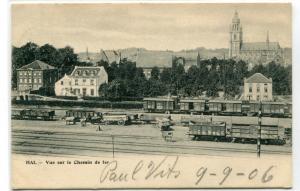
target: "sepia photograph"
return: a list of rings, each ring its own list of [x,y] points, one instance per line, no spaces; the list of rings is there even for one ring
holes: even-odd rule
[[[292,188],[293,148],[292,47],[292,3],[64,3],[11,3],[11,74],[10,78],[11,100],[11,183],[13,189],[84,189],[157,188]]]

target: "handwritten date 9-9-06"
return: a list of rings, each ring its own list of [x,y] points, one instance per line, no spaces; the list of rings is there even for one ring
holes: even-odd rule
[[[265,169],[261,169],[255,168],[251,170],[246,171],[240,170],[238,171],[229,166],[225,167],[221,172],[210,171],[207,167],[201,167],[196,171],[196,175],[197,179],[195,183],[195,185],[199,185],[202,180],[203,182],[204,178],[207,178],[214,177],[219,181],[218,183],[220,186],[224,184],[230,177],[233,178],[238,178],[236,177],[244,178],[249,181],[256,180],[254,179],[258,179],[262,182],[260,183],[265,183],[269,182],[273,180],[273,176],[272,171],[275,166],[271,165]]]

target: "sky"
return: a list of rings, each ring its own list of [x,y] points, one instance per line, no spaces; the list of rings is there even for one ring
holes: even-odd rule
[[[42,45],[48,43],[58,48],[64,47],[68,45],[74,48],[75,52],[84,52],[88,46],[89,52],[98,52],[102,49],[116,49],[134,47],[145,48],[151,50],[172,50],[176,51],[184,49],[193,49],[197,47],[203,47],[212,49],[219,48],[228,48],[229,42],[229,26],[235,11],[238,11],[243,29],[243,34],[244,42],[258,42],[266,40],[267,30],[269,34],[270,41],[278,41],[282,47],[292,47],[292,29],[291,8],[290,4],[197,4],[13,4],[11,9],[12,21],[12,44],[17,47],[21,46],[30,41]]]

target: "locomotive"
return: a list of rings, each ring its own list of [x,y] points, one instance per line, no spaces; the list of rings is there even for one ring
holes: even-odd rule
[[[144,98],[143,103],[143,108],[145,112],[160,113],[185,113],[192,114],[217,115],[240,116],[257,116],[261,109],[262,116],[267,117],[292,117],[292,103],[278,102],[265,101],[261,102],[257,101],[228,100],[213,100],[194,98],[180,98],[173,96],[175,97],[164,97],[148,98]]]

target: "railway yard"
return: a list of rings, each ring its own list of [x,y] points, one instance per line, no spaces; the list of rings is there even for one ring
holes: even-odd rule
[[[54,120],[45,121],[41,120],[17,120],[13,119],[11,123],[12,129],[11,135],[12,137],[12,153],[32,155],[85,156],[112,156],[117,157],[124,154],[159,155],[208,155],[213,156],[256,157],[257,147],[255,143],[234,143],[230,141],[211,141],[205,140],[197,141],[193,140],[188,134],[189,128],[181,123],[182,119],[190,117],[190,115],[178,114],[170,114],[173,122],[172,129],[172,135],[171,139],[167,140],[162,136],[162,132],[156,123],[147,123],[135,122],[129,125],[107,124],[93,124],[88,122],[84,125],[79,122],[69,125],[64,122],[64,117],[68,108],[55,108],[55,115]],[[281,145],[261,145],[261,156],[286,155],[291,155],[292,151],[291,142]],[[223,116],[204,116],[209,120],[216,122],[222,121],[231,124],[238,120],[250,123],[257,123],[257,117]],[[263,124],[276,124],[283,127],[291,127],[292,118],[275,118],[263,117]],[[141,110],[119,110],[114,112],[140,113],[144,111]],[[112,112],[108,108],[104,112]],[[159,116],[164,114],[155,114]]]

